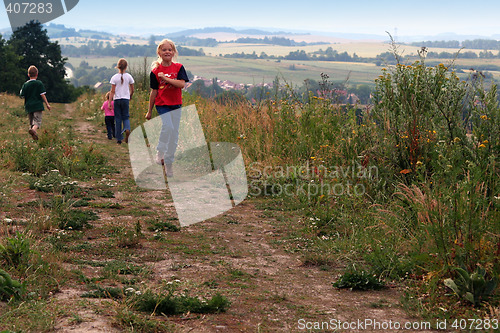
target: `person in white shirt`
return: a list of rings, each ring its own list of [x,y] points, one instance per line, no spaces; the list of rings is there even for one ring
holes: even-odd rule
[[[127,144],[131,129],[129,117],[129,104],[134,92],[134,78],[128,73],[126,71],[128,64],[125,59],[121,58],[118,62],[116,68],[120,71],[110,79],[111,89],[109,99],[109,105],[114,101],[115,129],[115,136],[118,144],[121,144],[123,139]],[[124,132],[126,136],[123,136]]]

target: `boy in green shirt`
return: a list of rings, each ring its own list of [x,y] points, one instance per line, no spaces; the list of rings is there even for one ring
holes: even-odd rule
[[[30,126],[29,133],[33,138],[34,140],[38,140],[37,129],[41,127],[42,117],[42,112],[44,109],[43,103],[45,103],[49,111],[51,107],[47,100],[45,88],[43,84],[40,80],[37,80],[38,74],[38,69],[34,66],[29,66],[28,72],[29,80],[23,84],[20,95],[25,98],[25,109],[29,116]]]

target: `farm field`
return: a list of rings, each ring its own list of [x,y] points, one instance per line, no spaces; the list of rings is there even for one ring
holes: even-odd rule
[[[373,64],[359,63],[312,61],[298,61],[282,60],[278,62],[274,60],[250,59],[236,59],[206,56],[202,57],[184,57],[180,56],[178,60],[194,75],[200,76],[208,79],[217,78],[223,80],[228,80],[238,83],[251,84],[270,83],[278,76],[295,85],[301,85],[305,79],[313,79],[319,81],[321,73],[326,73],[335,81],[345,81],[348,76],[350,84],[371,83],[380,73],[380,68]],[[90,58],[79,58],[69,57],[68,62],[76,67],[84,60],[91,66],[99,66],[114,67],[117,61],[116,57]],[[143,56],[135,58],[127,58],[131,71],[136,67],[143,66],[144,60]],[[147,58],[148,66],[155,58]]]
[[[347,81],[348,85],[367,84],[373,84],[375,78],[380,75],[382,66],[377,66],[372,63],[315,61],[300,61],[284,60],[278,61],[270,59],[244,59],[226,58],[217,56],[187,57],[180,56],[178,61],[184,64],[186,69],[195,75],[210,79],[217,77],[221,80],[228,80],[238,83],[250,84],[271,83],[277,76],[296,86],[301,86],[306,79],[320,80],[320,73],[327,73],[333,81],[342,82]],[[115,67],[117,57],[68,57],[68,63],[77,68],[82,61],[88,62],[90,66],[107,67]],[[473,68],[480,65],[493,65],[500,66],[500,59],[456,59],[455,64]],[[144,57],[127,58],[131,69],[140,68],[144,65]],[[453,59],[429,59],[428,62],[450,64]],[[500,80],[500,72],[494,71],[489,71],[495,80]],[[151,57],[146,59],[148,66],[155,59]],[[466,74],[459,75],[465,79]]]
[[[294,51],[300,50],[309,53],[321,50],[325,50],[330,47],[340,53],[347,52],[351,55],[354,53],[361,57],[374,57],[379,54],[388,51],[390,46],[388,43],[380,42],[366,42],[362,43],[356,42],[352,42],[348,43],[338,43],[302,46],[282,46],[263,44],[231,43],[219,43],[219,45],[215,47],[203,47],[205,54],[213,56],[223,55],[244,52],[242,53],[250,54],[254,52],[259,55],[263,52],[268,55],[281,56],[285,56]],[[200,49],[195,47],[188,47],[194,49]]]

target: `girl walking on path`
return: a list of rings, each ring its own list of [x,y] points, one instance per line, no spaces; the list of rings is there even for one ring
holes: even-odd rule
[[[109,98],[110,92],[107,92],[105,96],[105,100],[102,106],[101,105],[101,110],[103,110],[105,115],[105,123],[107,131],[107,136],[109,140],[112,140],[115,136],[115,130],[114,111],[113,102],[109,103]]]
[[[128,64],[125,59],[121,58],[118,62],[116,67],[120,73],[114,74],[110,81],[111,85],[111,90],[108,102],[110,105],[113,100],[114,102],[115,130],[115,136],[118,144],[121,144],[123,139],[127,144],[130,133],[129,106],[130,99],[131,99],[134,92],[134,78],[128,73],[126,71]],[[123,135],[125,132],[125,138]]]
[[[150,74],[150,84],[151,90],[148,111],[146,115],[146,119],[151,119],[153,106],[155,107],[162,120],[162,127],[157,148],[156,163],[165,165],[167,177],[173,177],[173,170],[172,166],[178,141],[182,102],[182,90],[185,86],[185,83],[189,81],[185,68],[182,64],[172,61],[179,54],[172,40],[164,39],[159,44],[157,48],[158,59],[152,65],[152,70]]]

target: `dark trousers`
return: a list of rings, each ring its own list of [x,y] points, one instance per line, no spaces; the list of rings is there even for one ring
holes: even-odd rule
[[[105,121],[107,132],[108,139],[111,139],[115,137],[115,123],[114,116],[105,116]]]
[[[126,130],[130,130],[129,107],[129,99],[115,99],[114,102],[115,127],[115,136],[117,140],[121,142],[123,139],[123,134]]]

